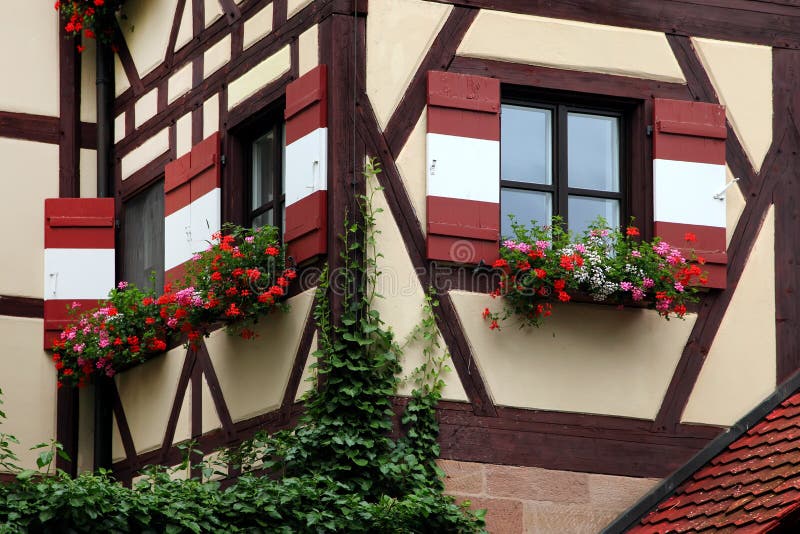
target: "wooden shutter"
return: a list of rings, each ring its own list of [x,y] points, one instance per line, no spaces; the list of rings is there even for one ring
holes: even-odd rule
[[[328,178],[327,93],[327,73],[325,65],[320,65],[287,86],[285,117],[286,121],[285,186],[286,207],[284,241],[288,248],[288,253],[298,263],[327,252],[327,184]]]
[[[475,264],[482,260],[492,262],[498,257],[500,228],[499,194],[500,126],[500,89],[498,79],[431,71],[428,73],[427,144],[427,255],[429,259]]]
[[[68,310],[75,301],[85,310],[95,308],[100,300],[105,299],[115,283],[115,219],[114,198],[59,198],[45,200],[44,261],[44,347],[51,348],[53,339],[73,320]]]
[[[185,271],[185,262],[189,261],[195,252],[205,250],[211,240],[211,235],[221,229],[220,148],[219,132],[215,133],[193,147],[191,151],[175,161],[166,165],[164,185],[165,199],[164,251],[165,259],[165,280],[168,282],[182,277]]]
[[[655,99],[654,114],[654,165],[653,170],[654,190],[654,233],[674,246],[687,249],[691,248],[708,262],[702,268],[709,273],[709,287],[725,288],[727,260],[726,247],[726,207],[724,194],[720,195],[726,184],[725,155],[726,123],[724,106],[701,102]],[[688,233],[694,234],[697,239],[695,243],[687,243],[684,236]]]

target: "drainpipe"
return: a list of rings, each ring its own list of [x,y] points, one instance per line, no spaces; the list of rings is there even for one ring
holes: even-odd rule
[[[97,197],[112,197],[111,168],[113,145],[113,125],[112,109],[114,98],[114,53],[109,44],[98,40],[96,56],[96,110],[97,132]],[[111,379],[101,375],[95,382],[93,469],[103,468],[110,469],[112,462],[112,454],[111,447],[113,414],[112,410]]]

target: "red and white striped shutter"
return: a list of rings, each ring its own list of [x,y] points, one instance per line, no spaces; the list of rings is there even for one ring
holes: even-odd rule
[[[431,259],[464,263],[492,262],[498,257],[500,228],[499,194],[500,190],[500,87],[498,79],[431,71],[428,73],[427,124],[427,257]]]
[[[286,206],[284,239],[290,256],[298,263],[327,252],[327,196],[328,164],[327,71],[325,65],[320,65],[287,86],[285,116],[286,121],[285,182],[285,202]]]
[[[68,310],[74,301],[80,303],[81,309],[86,310],[96,307],[99,300],[104,300],[115,283],[115,219],[114,198],[58,198],[45,200],[44,271],[44,347],[50,349],[53,340],[73,319]]]
[[[726,288],[726,206],[723,191],[726,184],[725,156],[726,122],[724,106],[701,102],[655,99],[653,188],[654,194],[654,234],[677,247],[694,249],[697,255],[707,259],[703,269],[708,272],[708,287]],[[686,244],[685,233],[693,233],[698,241]]]
[[[185,271],[185,262],[189,261],[194,253],[204,250],[208,247],[212,234],[221,229],[221,198],[220,145],[219,132],[215,133],[193,147],[191,151],[177,160],[166,165],[164,186],[165,196],[165,281],[171,281],[182,277]]]

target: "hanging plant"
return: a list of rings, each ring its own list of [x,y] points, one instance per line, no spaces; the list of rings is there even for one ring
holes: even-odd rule
[[[54,7],[60,14],[64,22],[64,30],[68,36],[77,37],[82,35],[91,39],[97,39],[103,43],[112,43],[114,30],[113,25],[117,12],[123,7],[125,0],[57,0]],[[79,52],[83,52],[84,46],[79,44],[77,47]]]
[[[277,308],[287,311],[288,307],[283,300],[290,283],[296,276],[293,268],[285,269],[284,256],[277,240],[277,229],[269,226],[254,230],[230,225],[213,235],[213,241],[207,250],[194,256],[184,280],[174,284],[166,284],[163,295],[158,296],[152,291],[143,291],[123,281],[110,291],[108,301],[95,310],[83,312],[77,303],[73,304],[77,322],[62,331],[53,344],[53,360],[58,373],[58,385],[85,385],[97,374],[112,376],[117,372],[165,351],[172,336],[185,335],[189,344],[194,344],[201,336],[209,334],[213,324],[224,323],[229,332],[246,339],[255,337],[252,327],[261,317]]]
[[[492,330],[499,328],[499,322],[512,316],[520,318],[525,325],[537,327],[552,314],[554,303],[569,303],[575,293],[589,294],[594,301],[615,303],[621,306],[628,302],[643,304],[647,303],[666,319],[673,317],[683,318],[687,311],[687,304],[698,300],[699,287],[708,282],[700,267],[705,261],[690,251],[688,259],[683,251],[656,237],[652,242],[641,241],[638,227],[628,226],[625,231],[609,228],[603,219],[599,219],[579,238],[565,230],[560,218],[554,217],[551,225],[528,227],[512,222],[515,238],[504,241],[500,249],[500,258],[493,266],[500,274],[500,281],[492,296],[504,298],[504,310],[500,313],[492,313],[488,308],[482,311]],[[688,233],[684,236],[688,246],[697,239],[694,234]]]

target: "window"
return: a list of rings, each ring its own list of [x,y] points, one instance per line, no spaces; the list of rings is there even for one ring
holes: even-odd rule
[[[159,182],[133,197],[124,204],[123,245],[123,279],[141,288],[155,288],[158,292],[164,285],[164,215],[165,211],[163,179]],[[155,272],[155,287],[151,281],[151,274]]]
[[[559,214],[572,232],[581,233],[600,215],[613,227],[625,221],[628,214],[625,194],[627,181],[623,153],[626,127],[624,108],[586,107],[568,102],[546,100],[534,103],[523,100],[507,100],[501,105],[501,232],[503,236],[513,235],[509,214],[513,214],[519,223],[527,224],[533,219],[539,224],[549,224],[551,216]]]
[[[244,141],[246,150],[245,165],[249,185],[247,225],[257,227],[268,225],[277,226],[281,232],[285,225],[284,167],[285,135],[283,122],[274,114],[262,122],[267,124],[265,128],[251,130]]]

